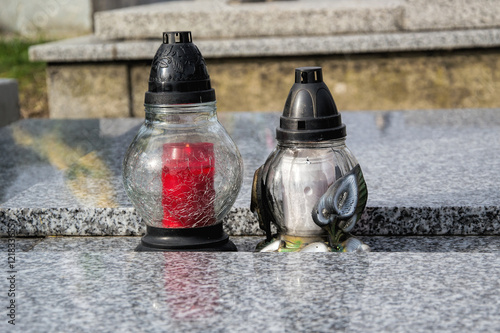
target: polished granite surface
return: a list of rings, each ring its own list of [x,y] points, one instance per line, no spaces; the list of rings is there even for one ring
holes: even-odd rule
[[[495,239],[494,252],[453,252],[453,246],[442,252],[376,252],[360,254],[350,253],[291,253],[269,254],[244,252],[234,253],[137,253],[125,247],[138,243],[139,237],[103,237],[110,242],[105,248],[102,237],[87,237],[88,243],[69,237],[52,237],[35,243],[29,251],[16,253],[17,285],[16,303],[19,308],[16,318],[16,329],[23,332],[318,332],[465,332],[494,332],[500,328],[500,271],[499,241]],[[1,279],[0,288],[7,290],[9,281]],[[11,329],[4,317],[0,327]],[[61,239],[65,245],[57,246]],[[483,239],[486,243],[494,237]],[[66,247],[71,243],[78,247]]]
[[[366,235],[494,235],[500,233],[500,191],[498,186],[500,165],[500,109],[445,110],[390,112],[343,112],[343,118],[348,130],[347,145],[354,153],[363,168],[369,191],[367,210],[354,233]],[[0,129],[0,233],[6,236],[6,224],[15,224],[17,234],[27,236],[62,235],[141,235],[144,231],[144,227],[125,195],[121,181],[121,161],[126,150],[141,123],[142,119],[109,119],[63,120],[33,119],[21,121]],[[274,131],[279,121],[279,113],[220,113],[219,118],[238,146],[244,159],[245,171],[243,187],[235,204],[225,222],[225,230],[232,235],[252,235],[261,234],[256,222],[249,210],[251,180],[255,169],[261,165],[275,145]]]
[[[0,238],[0,249],[6,256],[13,239],[15,244],[15,273],[10,273],[6,258],[2,266],[0,285],[2,306],[7,306],[10,274],[15,276],[16,327],[9,324],[7,315],[0,323],[0,331],[41,332],[279,332],[495,332],[500,330],[500,177],[500,110],[445,110],[437,111],[344,113],[343,118],[348,127],[348,144],[362,165],[370,192],[367,210],[355,233],[373,249],[368,253],[251,253],[263,236],[234,236],[258,234],[258,229],[248,208],[251,176],[275,145],[274,132],[279,113],[221,113],[220,118],[239,146],[245,162],[245,181],[238,200],[224,226],[240,251],[236,253],[138,253],[133,251],[141,237],[123,237],[142,233],[144,228],[127,199],[121,186],[120,165],[125,150],[142,120],[135,119],[93,120],[25,120],[0,129],[0,232],[5,236],[9,227],[16,231],[18,238]],[[91,237],[55,237],[50,235],[95,236]]]

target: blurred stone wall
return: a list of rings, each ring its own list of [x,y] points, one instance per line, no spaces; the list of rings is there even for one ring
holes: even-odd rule
[[[22,0],[18,1],[6,0],[0,0],[0,32],[18,34],[24,37],[54,39],[81,35],[91,33],[93,29],[92,16],[92,7],[91,0]]]
[[[500,82],[497,78],[500,67],[500,50],[467,50],[403,53],[394,53],[346,55],[248,59],[207,59],[207,65],[212,81],[212,85],[216,90],[219,111],[282,110],[290,88],[294,81],[294,68],[305,66],[322,66],[325,82],[329,87],[340,110],[444,109],[451,108],[491,108],[500,106]],[[144,93],[147,89],[150,64],[131,66],[133,116],[143,116]]]
[[[93,11],[96,12],[115,9],[134,6],[149,4],[160,2],[171,1],[173,0],[92,0],[93,7]]]
[[[0,0],[0,33],[11,33],[20,35],[24,37],[35,38],[57,39],[78,36],[93,33],[93,12],[161,2],[172,0]]]

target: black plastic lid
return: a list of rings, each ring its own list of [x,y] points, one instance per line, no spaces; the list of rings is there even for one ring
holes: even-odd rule
[[[304,142],[329,140],[343,138],[346,136],[346,130],[329,89],[323,81],[322,71],[322,67],[302,67],[295,69],[295,83],[290,90],[280,121],[280,127],[276,129],[276,136],[277,140],[282,142],[293,141]]]
[[[145,104],[156,105],[202,103],[215,101],[215,91],[211,87],[210,78],[207,71],[205,61],[196,45],[192,43],[191,31],[179,31],[177,32],[163,32],[163,43],[159,48],[152,62],[149,80],[149,88],[145,95]]]

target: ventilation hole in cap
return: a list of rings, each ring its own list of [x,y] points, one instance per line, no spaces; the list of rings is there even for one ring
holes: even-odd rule
[[[301,83],[308,83],[307,77],[307,73],[306,72],[302,72],[301,75]]]

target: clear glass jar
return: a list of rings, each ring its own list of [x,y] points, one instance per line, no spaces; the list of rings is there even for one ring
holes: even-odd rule
[[[236,199],[242,183],[243,165],[241,156],[236,146],[224,128],[217,119],[215,102],[208,103],[161,106],[145,105],[146,119],[129,147],[123,162],[123,180],[127,194],[147,226],[165,228],[193,228],[210,226],[220,223]]]
[[[303,237],[324,235],[325,231],[314,223],[311,215],[315,204],[319,199],[335,181],[353,169],[358,163],[354,156],[345,144],[345,138],[319,142],[280,142],[271,154],[265,164],[263,177],[267,198],[272,198],[269,209],[273,212],[274,220],[280,229],[280,234]]]

